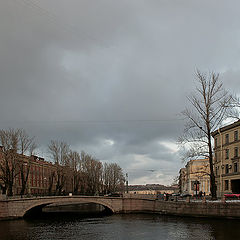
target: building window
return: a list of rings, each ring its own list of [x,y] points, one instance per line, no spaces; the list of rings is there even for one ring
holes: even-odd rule
[[[225,180],[225,190],[228,190],[229,188],[229,181],[227,180]]]
[[[229,159],[229,149],[226,149],[225,152],[225,158],[228,159]]]
[[[216,177],[218,174],[218,167],[216,167]]]
[[[225,169],[225,174],[228,174],[229,172],[229,165],[227,163]]]
[[[229,134],[226,134],[225,137],[225,143],[228,144],[229,142]]]
[[[234,157],[238,157],[238,147],[235,147],[234,150]]]
[[[238,139],[238,131],[236,131],[238,130],[234,131],[234,141],[237,141]]]
[[[215,147],[217,147],[217,138],[215,138]]]
[[[234,164],[234,172],[238,172],[238,166],[237,162],[235,163]]]

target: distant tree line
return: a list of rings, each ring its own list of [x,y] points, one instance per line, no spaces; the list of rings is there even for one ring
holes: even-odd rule
[[[48,168],[47,183],[47,193],[50,195],[58,195],[69,192],[76,194],[93,195],[106,194],[123,190],[125,181],[123,172],[120,166],[115,163],[103,163],[95,158],[91,155],[84,152],[73,151],[67,143],[61,141],[53,140],[49,143],[48,148],[51,157],[52,167]],[[31,137],[22,129],[9,129],[5,130],[0,130],[0,187],[3,193],[5,193],[11,197],[14,193],[13,189],[17,179],[21,182],[21,189],[20,194],[22,195],[26,194],[29,181],[31,165],[33,164],[31,156],[32,156],[37,146],[35,142],[35,138]]]
[[[73,193],[76,194],[80,193],[85,195],[106,194],[118,191],[122,191],[124,187],[124,176],[123,172],[121,168],[118,164],[114,163],[103,163],[83,151],[79,152],[71,150],[68,144],[64,142],[55,141],[51,141],[48,147],[51,155],[52,160],[56,166],[56,170],[53,174],[56,181],[56,193],[60,195],[66,182],[70,180],[73,186]],[[49,193],[52,192],[49,187]]]

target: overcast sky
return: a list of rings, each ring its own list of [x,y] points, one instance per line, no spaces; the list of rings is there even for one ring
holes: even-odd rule
[[[194,90],[195,70],[220,72],[226,88],[235,93],[239,93],[240,60],[240,1],[207,0],[77,0],[0,0],[0,128],[25,128],[30,136],[35,136],[39,145],[38,154],[48,158],[46,147],[51,139],[63,140],[70,144],[73,149],[79,151],[84,150],[104,162],[117,162],[129,176],[130,184],[144,184],[149,183],[170,184],[183,165],[176,143],[177,138],[183,129],[183,122],[179,114],[187,104],[186,96]]]

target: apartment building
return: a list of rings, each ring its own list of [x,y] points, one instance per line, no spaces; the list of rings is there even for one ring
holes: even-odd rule
[[[28,169],[27,169],[29,166],[29,174],[26,187],[25,194],[33,194],[41,195],[48,194],[48,190],[51,183],[50,184],[51,180],[53,186],[52,191],[54,191],[55,183],[55,178],[51,176],[54,175],[56,171],[56,166],[51,163],[46,161],[42,158],[37,156],[31,155],[33,156],[23,156],[21,160],[24,161],[24,174],[27,174]],[[14,194],[18,195],[21,191],[22,183],[21,175],[19,174],[18,174],[15,179],[14,189]]]
[[[240,193],[240,179],[239,162],[240,156],[239,152],[240,148],[240,136],[239,138],[240,130],[240,120],[236,122],[221,128],[213,132],[212,135],[214,139],[214,150],[215,154],[214,161],[214,167],[216,179],[217,189],[217,194],[219,197],[226,193]]]

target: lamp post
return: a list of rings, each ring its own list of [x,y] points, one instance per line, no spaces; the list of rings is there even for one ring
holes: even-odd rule
[[[128,193],[128,173],[126,173],[126,193]]]

